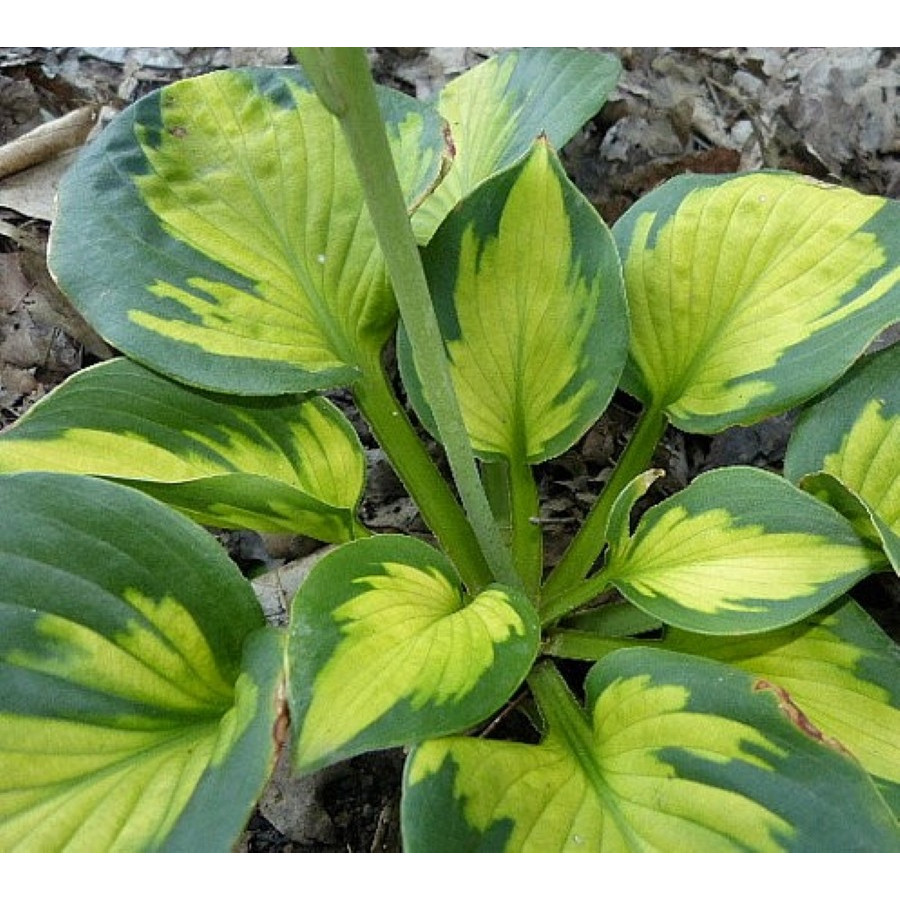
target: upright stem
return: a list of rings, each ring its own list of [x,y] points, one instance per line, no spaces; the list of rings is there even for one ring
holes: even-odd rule
[[[609,515],[616,498],[629,481],[649,467],[655,449],[665,430],[666,422],[664,413],[660,409],[648,408],[642,414],[635,431],[613,472],[594,505],[563,557],[545,583],[542,593],[544,601],[550,603],[557,597],[575,586],[588,572],[604,546]]]
[[[361,48],[302,48],[294,50],[325,104],[339,120],[353,160],[394,289],[401,316],[412,346],[414,360],[462,501],[482,551],[495,578],[516,587],[521,584],[510,553],[504,543],[483,488],[454,389],[440,331],[381,116],[365,51]],[[427,501],[417,493],[413,495],[418,504]]]

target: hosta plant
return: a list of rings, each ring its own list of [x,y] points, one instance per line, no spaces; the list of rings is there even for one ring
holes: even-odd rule
[[[853,595],[896,574],[900,561],[900,347],[864,352],[900,314],[900,210],[897,203],[781,171],[675,178],[640,199],[610,230],[567,176],[556,152],[601,107],[619,72],[615,57],[582,50],[507,51],[458,77],[429,104],[372,85],[362,50],[303,50],[300,67],[222,71],[171,85],[134,103],[89,145],[61,184],[49,265],[70,301],[121,355],[74,375],[0,436],[0,849],[11,850],[227,850],[235,844],[281,752],[301,775],[369,750],[406,747],[401,834],[408,851],[900,850],[900,662],[897,647]],[[619,389],[643,407],[625,450],[561,561],[547,566],[536,468],[577,446]],[[663,498],[652,458],[667,427],[705,436],[803,407],[782,471],[721,466]],[[267,624],[250,585],[206,527],[307,535],[334,546],[299,587],[286,629]],[[367,473],[360,439],[332,398],[346,389],[412,495],[434,539],[371,533],[358,516]]]

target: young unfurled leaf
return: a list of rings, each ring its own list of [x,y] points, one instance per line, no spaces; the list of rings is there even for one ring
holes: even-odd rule
[[[880,330],[900,317],[900,266],[900,203],[820,183],[789,172],[760,172],[735,176],[685,176],[674,179],[636,203],[613,228],[623,260],[631,318],[631,354],[623,386],[646,403],[665,410],[670,420],[685,431],[711,433],[736,424],[747,424],[793,406],[818,393],[842,375]]]
[[[785,477],[815,492],[816,481],[804,478],[822,472],[835,478],[864,504],[883,547],[895,570],[900,574],[900,344],[863,359],[826,395],[805,411],[791,436],[785,460]],[[819,478],[818,487],[824,487]]]
[[[283,644],[280,635],[267,629],[251,588],[212,537],[182,516],[130,488],[80,476],[40,473],[0,475],[0,749],[0,851],[124,851],[180,849],[223,852],[233,847],[272,768],[275,752],[272,730],[278,710],[276,695],[281,683]]]
[[[550,729],[538,745],[458,737],[425,741],[407,761],[402,808],[404,844],[407,850],[560,852],[635,851],[713,852],[718,851],[898,851],[900,838],[894,817],[861,767],[825,736],[806,728],[792,701],[767,681],[720,663],[661,650],[629,649],[611,654],[590,670],[583,711],[560,680],[537,694]]]
[[[426,243],[455,204],[474,191],[481,182],[523,156],[539,136],[543,134],[554,147],[563,147],[581,126],[599,111],[618,80],[622,67],[617,57],[607,53],[559,48],[531,48],[504,51],[447,83],[437,98],[436,110],[447,123],[453,145],[453,163],[444,178],[413,217],[414,230],[422,243]]]
[[[255,395],[288,394],[351,382],[356,376],[362,357],[378,350],[393,330],[397,314],[376,237],[339,125],[295,69],[226,70],[175,83],[147,96],[120,114],[77,160],[60,186],[58,215],[53,230],[49,265],[64,292],[99,333],[130,357],[179,380],[208,389]],[[402,187],[411,206],[417,203],[439,173],[444,145],[440,120],[427,106],[387,90],[380,95]]]
[[[628,513],[641,491],[626,489],[615,504],[610,519],[608,578],[633,604],[666,623],[690,631],[715,634],[738,634],[770,630],[796,621],[819,610],[884,563],[883,556],[864,542],[849,522],[829,506],[798,489],[784,479],[759,469],[738,466],[710,471],[698,477],[690,486],[648,510],[631,537],[627,536]]]
[[[661,646],[673,650],[714,658],[768,680],[786,692],[803,713],[797,723],[813,732],[822,731],[849,751],[871,775],[896,814],[900,818],[900,679],[898,675],[898,653],[897,646],[856,603],[847,597],[837,605],[793,626],[766,634],[738,637],[712,637],[669,629]]]
[[[483,458],[535,463],[556,456],[572,445],[603,412],[618,382],[627,352],[627,314],[618,260],[610,233],[594,210],[572,186],[546,140],[538,140],[524,160],[488,181],[454,211],[422,254],[465,422],[475,453]],[[400,358],[404,378],[419,416],[430,424],[431,418],[406,340],[400,340]]]
[[[537,653],[539,628],[535,611],[525,596],[496,584],[472,598],[464,597],[457,577],[443,554],[421,542],[405,536],[376,536],[343,546],[327,556],[306,579],[293,602],[289,650],[289,690],[292,714],[294,765],[305,772],[362,752],[416,741],[469,728],[497,709],[524,679]]]
[[[341,542],[366,533],[354,515],[365,478],[365,459],[356,433],[338,410],[324,398],[307,396],[276,398],[229,398],[184,387],[121,357],[80,372],[47,396],[0,436],[0,472],[43,470],[95,475],[129,483],[210,526],[305,534],[327,542]]]

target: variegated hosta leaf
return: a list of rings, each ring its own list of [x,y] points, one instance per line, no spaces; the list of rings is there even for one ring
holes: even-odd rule
[[[0,851],[124,851],[182,849],[225,852],[235,843],[270,773],[276,749],[272,734],[282,676],[283,641],[278,633],[264,628],[264,619],[250,587],[215,540],[200,527],[133,489],[81,476],[40,473],[0,475],[0,751]]]
[[[80,372],[47,396],[0,436],[0,472],[43,470],[95,475],[126,482],[162,500],[204,524],[228,528],[246,528],[269,532],[299,532],[327,542],[341,542],[365,533],[354,514],[364,484],[365,460],[357,435],[341,413],[324,398],[308,396],[276,398],[230,398],[184,387],[121,357]]]
[[[768,682],[723,664],[659,650],[627,649],[609,655],[591,670],[586,683],[586,713],[569,694],[552,709],[542,704],[551,728],[538,745],[467,738],[429,740],[416,748],[407,762],[402,810],[405,848],[414,851],[732,852],[737,851],[896,851],[900,846],[900,833],[890,812],[864,771],[828,738],[808,728],[790,699]]]
[[[711,637],[669,629],[662,646],[674,650],[717,659],[766,679],[785,691],[803,712],[797,722],[812,732],[821,731],[850,751],[873,778],[896,815],[900,818],[900,649],[855,602],[847,598],[838,605],[793,626],[767,634],[741,637]]]
[[[526,158],[484,184],[455,210],[422,253],[463,416],[476,454],[486,458],[506,458],[534,463],[556,456],[572,445],[603,412],[620,378],[627,351],[627,315],[618,259],[610,233],[597,214],[569,181],[547,141],[538,140]],[[400,340],[401,366],[413,403],[423,421],[432,422],[406,340]]]
[[[471,727],[497,709],[524,679],[536,655],[540,633],[536,613],[525,596],[495,584],[473,598],[464,597],[452,567],[436,549],[405,536],[376,536],[340,547],[320,562],[305,580],[293,602],[288,656],[294,763],[300,771],[309,771],[364,751],[409,743]]]
[[[474,67],[445,86],[437,98],[436,109],[448,125],[453,146],[453,163],[445,177],[417,211],[413,219],[414,229],[422,243],[426,243],[455,204],[470,193],[485,179],[515,161],[527,151],[538,136],[544,134],[553,146],[561,147],[600,109],[619,78],[621,65],[617,57],[608,53],[560,48],[528,48],[505,51]]]
[[[900,574],[900,344],[863,359],[825,396],[804,412],[790,439],[785,460],[785,476],[799,484],[804,477],[822,471],[832,476],[861,500],[866,507],[883,546],[896,571]]]
[[[738,424],[747,424],[791,407],[823,390],[846,370],[880,330],[900,317],[900,204],[783,172],[759,172],[734,176],[685,176],[676,178],[636,203],[613,228],[623,261],[631,319],[631,354],[622,386],[648,404],[665,410],[670,420],[684,431],[710,433]]]
[[[797,621],[820,609],[885,563],[881,553],[867,545],[848,521],[828,505],[808,495],[780,477],[753,467],[733,467],[714,470],[699,476],[691,485],[647,511],[632,536],[627,533],[628,515],[635,500],[650,483],[641,475],[618,498],[610,518],[608,578],[633,604],[668,624],[699,633],[736,634],[766,631]]]
[[[50,266],[63,291],[100,334],[131,357],[163,373],[199,387],[258,396],[299,392],[353,381],[363,357],[382,345],[396,322],[395,306],[373,227],[340,128],[296,69],[226,70],[175,83],[145,97],[119,115],[80,157],[60,186],[58,217],[53,227]],[[415,205],[438,175],[444,144],[440,121],[430,108],[400,95],[383,91],[382,105],[407,201]]]

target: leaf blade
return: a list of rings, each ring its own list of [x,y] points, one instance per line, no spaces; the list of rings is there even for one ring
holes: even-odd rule
[[[349,383],[357,377],[361,357],[384,343],[396,323],[396,311],[375,234],[338,127],[295,69],[249,69],[218,72],[175,83],[138,101],[121,114],[81,156],[60,187],[60,212],[55,224],[49,264],[63,290],[106,340],[149,367],[197,387],[255,395],[294,393]],[[438,118],[414,101],[390,96],[384,102],[403,184],[412,203],[438,171],[443,145]],[[100,190],[105,204],[95,203]]]
[[[826,733],[852,753],[876,781],[896,814],[900,808],[900,683],[897,647],[853,600],[846,598],[835,606],[789,628],[763,635],[739,638],[700,636],[669,629],[661,645],[674,651],[693,653],[725,662],[780,685],[811,720],[810,726]]]
[[[900,573],[900,347],[895,346],[865,358],[826,394],[804,412],[791,435],[785,459],[785,476],[796,483],[821,471],[835,478],[864,504],[894,570]]]
[[[289,682],[294,733],[293,764],[304,772],[366,750],[398,745],[428,734],[445,733],[473,725],[493,711],[522,682],[537,651],[538,628],[536,615],[526,598],[494,585],[464,604],[457,577],[439,552],[411,538],[379,535],[339,548],[322,561],[301,587],[292,607]]]
[[[620,376],[627,351],[627,315],[618,262],[608,229],[569,181],[545,140],[537,141],[525,159],[483,185],[449,217],[422,254],[466,426],[476,454],[485,459],[503,458],[536,463],[557,455],[577,440],[604,411]],[[401,370],[419,416],[435,430],[408,345],[402,333],[399,347]]]
[[[742,633],[768,630],[796,621],[823,607],[882,564],[882,555],[868,547],[846,520],[830,508],[772,474],[759,469],[735,466],[702,474],[690,486],[657,505],[644,516],[629,543],[621,540],[609,562],[608,579],[643,611],[673,626],[702,633]]]
[[[4,586],[0,606],[0,723],[0,846],[7,850],[137,851],[156,848],[172,831],[205,774],[226,760],[248,731],[271,732],[276,705],[248,699],[272,696],[280,676],[280,653],[268,645],[266,679],[244,669],[243,646],[265,623],[251,590],[211,536],[183,518],[130,488],[78,476],[29,473],[0,476],[5,518],[0,530],[0,564]],[[216,817],[217,850],[229,849],[249,815],[248,796],[261,790],[274,756],[274,744],[257,744],[258,755],[241,791],[231,799],[219,796],[200,805],[207,823]],[[243,700],[235,705],[235,687],[240,681]]]
[[[300,532],[328,542],[343,542],[361,532],[354,513],[363,489],[366,464],[356,432],[333,405],[321,397],[230,398],[189,389],[121,357],[79,372],[33,407],[0,438],[0,472],[39,470],[94,475],[125,482],[174,506],[201,523],[223,528],[249,528],[271,532]]]
[[[444,87],[436,101],[436,110],[448,124],[453,145],[453,163],[442,181],[414,215],[414,230],[421,243],[426,244],[455,204],[475,190],[483,181],[525,154],[536,138],[543,134],[556,147],[563,147],[580,127],[599,110],[615,86],[621,71],[621,65],[617,57],[611,54],[556,48],[527,48],[502,52],[464,73]]]
[[[881,329],[897,319],[897,218],[900,212],[896,203],[821,184],[790,173],[770,171],[736,176],[685,176],[672,180],[629,210],[613,228],[623,259],[632,315],[631,354],[624,387],[645,401],[663,407],[672,422],[684,430],[711,433],[783,411],[815,394],[840,377]]]
[[[624,850],[695,852],[750,850],[889,850],[900,842],[894,820],[861,769],[850,759],[800,729],[773,695],[747,674],[720,664],[656,650],[633,649],[615,652],[592,669],[588,676],[585,726],[591,742],[579,752],[558,722],[537,746],[462,738],[439,739],[420,745],[406,763],[403,804],[405,847],[409,850],[620,852]],[[849,796],[857,797],[852,808],[860,817],[851,824],[828,813]]]

